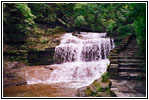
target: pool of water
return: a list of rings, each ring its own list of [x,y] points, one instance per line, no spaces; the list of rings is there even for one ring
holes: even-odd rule
[[[75,95],[77,88],[69,87],[68,86],[66,87],[67,84],[65,83],[58,83],[54,84],[35,84],[25,85],[15,86],[11,87],[3,88],[3,96],[6,97],[75,97]]]

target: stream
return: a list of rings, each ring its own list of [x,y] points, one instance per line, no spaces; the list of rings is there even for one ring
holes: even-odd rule
[[[43,66],[38,66],[22,68],[19,73],[23,74],[27,81],[27,84],[25,85],[16,86],[4,88],[4,97],[75,97],[76,90],[79,88],[90,85],[93,81],[101,77],[101,76],[106,70],[109,63],[108,56],[110,52],[111,49],[114,48],[114,43],[113,39],[106,37],[106,33],[98,33],[84,32],[80,32],[80,34],[66,33],[61,37],[61,41],[59,45],[55,47],[55,55],[54,53],[55,64],[51,65]],[[41,59],[43,58],[38,58]]]

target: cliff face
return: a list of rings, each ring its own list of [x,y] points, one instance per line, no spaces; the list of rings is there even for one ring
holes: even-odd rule
[[[53,57],[55,45],[56,47],[60,42],[60,38],[63,34],[64,32],[61,28],[57,27],[56,28],[52,28],[42,25],[38,25],[38,27],[31,31],[33,32],[28,36],[24,42],[14,42],[4,43],[3,46],[4,61],[18,61],[26,64],[33,65],[51,64],[53,63]]]
[[[4,87],[13,86],[24,84],[26,84],[26,81],[23,75],[23,74],[18,73],[20,72],[22,68],[29,68],[26,66],[31,65],[47,65],[55,63],[53,58],[55,46],[57,46],[60,42],[60,38],[63,34],[64,32],[61,30],[57,28],[50,29],[52,28],[48,27],[44,27],[44,25],[43,24],[41,28],[40,24],[36,29],[37,30],[33,30],[31,34],[29,35],[25,41],[21,42],[17,41],[18,42],[13,42],[10,40],[12,42],[4,42],[3,47],[3,85]]]

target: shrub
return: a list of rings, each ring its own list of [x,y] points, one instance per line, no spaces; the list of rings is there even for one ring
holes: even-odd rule
[[[109,74],[110,73],[106,72],[102,75],[101,79],[102,77],[101,81],[104,82],[108,82],[109,80]]]

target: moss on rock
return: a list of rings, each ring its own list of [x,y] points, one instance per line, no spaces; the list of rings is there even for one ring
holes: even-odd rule
[[[80,96],[91,97],[111,97],[115,96],[111,90],[110,91],[110,86],[111,84],[109,80],[108,72],[105,72],[100,79],[95,80],[92,84],[86,87],[85,87],[78,89],[78,90],[76,95],[82,97]]]
[[[106,72],[102,75],[101,80],[103,82],[109,82],[109,74],[110,73]]]

